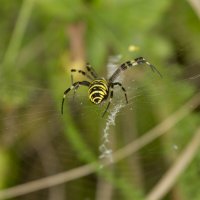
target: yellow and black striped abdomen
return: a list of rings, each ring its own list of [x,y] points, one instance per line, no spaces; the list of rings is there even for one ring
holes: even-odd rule
[[[103,101],[107,99],[109,92],[108,84],[106,80],[104,79],[97,79],[95,80],[90,84],[88,92],[89,98],[90,99],[92,103],[96,104],[100,104]]]

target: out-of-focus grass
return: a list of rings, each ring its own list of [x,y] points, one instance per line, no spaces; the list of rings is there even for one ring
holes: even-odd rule
[[[130,101],[126,111],[122,111],[117,120],[116,126],[112,130],[116,149],[141,135],[164,119],[177,109],[195,93],[198,82],[198,77],[195,85],[186,78],[185,82],[181,80],[183,75],[198,73],[197,69],[200,63],[198,56],[200,31],[198,18],[186,2],[160,1],[131,0],[119,1],[95,1],[29,0],[10,2],[4,0],[1,5],[0,36],[1,57],[0,80],[1,86],[0,90],[1,94],[1,128],[0,139],[3,148],[0,154],[0,171],[3,175],[0,184],[2,188],[6,186],[8,182],[23,182],[49,174],[48,169],[43,169],[43,174],[37,173],[36,166],[43,167],[44,160],[34,154],[41,154],[37,147],[41,145],[38,131],[41,126],[41,133],[50,139],[46,145],[51,147],[59,158],[60,162],[56,164],[51,173],[56,173],[56,169],[66,170],[82,164],[94,161],[98,156],[98,149],[105,120],[99,117],[101,113],[94,112],[92,105],[86,103],[82,107],[75,101],[72,106],[66,99],[64,116],[60,116],[60,105],[63,92],[70,84],[69,67],[81,59],[72,51],[74,43],[78,37],[69,37],[68,29],[82,23],[85,28],[82,34],[83,41],[77,44],[77,52],[83,49],[82,63],[89,61],[98,73],[106,76],[106,63],[110,55],[121,54],[123,60],[132,59],[138,56],[144,56],[162,72],[163,79],[158,78],[153,75],[141,76],[140,69],[131,69],[125,73],[127,77],[125,81],[129,87],[127,91]],[[113,185],[113,199],[142,199],[176,157],[178,153],[171,154],[168,147],[174,143],[182,149],[190,138],[190,133],[194,132],[199,122],[199,117],[197,113],[189,116],[178,124],[167,137],[161,138],[137,153],[140,160],[132,158],[128,161],[122,161],[112,170],[99,171],[98,175],[103,177]],[[78,183],[72,193],[70,187],[66,187],[66,192],[70,192],[69,199],[80,199],[84,193],[93,198],[98,181],[97,177],[85,177],[86,183]],[[174,188],[189,197],[192,191],[198,191],[199,186],[197,177],[198,171],[193,164],[190,171],[182,178],[183,182]],[[23,171],[16,180],[11,176],[10,180],[5,176],[11,169],[9,165],[12,158],[17,159],[10,149],[14,150],[21,155],[11,171]],[[41,121],[38,114],[36,119],[31,114],[33,105],[37,111],[43,112]],[[78,102],[88,98],[82,89],[77,92],[85,97],[76,98]],[[128,52],[129,45],[135,45],[140,48],[134,52]],[[161,154],[157,155],[147,154],[154,148]],[[62,156],[64,150],[59,150],[58,146],[65,146],[66,153]],[[188,180],[192,178],[195,184],[188,186]],[[44,100],[42,104],[43,110],[38,103],[40,98]],[[25,121],[18,117],[29,114]],[[9,144],[4,138],[13,138]],[[142,67],[141,72],[151,70]],[[137,93],[139,87],[139,98],[134,98]],[[31,165],[26,166],[24,162],[28,163],[31,159]],[[25,176],[26,172],[30,174],[29,178]],[[48,128],[48,121],[53,121]],[[135,173],[136,168],[141,173]],[[78,194],[79,188],[84,188]],[[119,96],[117,91],[115,97]],[[39,122],[34,124],[34,120]],[[187,186],[187,191],[183,190]],[[88,186],[92,183],[93,187]]]

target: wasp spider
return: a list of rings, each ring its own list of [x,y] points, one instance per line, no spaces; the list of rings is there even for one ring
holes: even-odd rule
[[[65,90],[64,95],[62,100],[61,111],[62,115],[63,113],[63,107],[66,96],[68,92],[72,90],[76,91],[79,87],[80,86],[87,86],[88,88],[88,97],[91,102],[95,104],[100,104],[104,101],[110,96],[108,104],[102,116],[103,117],[106,113],[111,103],[113,96],[113,90],[115,86],[120,86],[122,91],[124,92],[126,103],[128,103],[128,100],[125,88],[124,88],[120,82],[114,82],[116,78],[120,75],[121,72],[131,67],[138,66],[136,65],[146,64],[151,68],[153,72],[156,72],[161,76],[160,72],[151,64],[142,57],[140,57],[130,61],[128,61],[120,65],[117,69],[111,76],[107,81],[105,78],[99,78],[93,68],[88,64],[86,65],[87,73],[84,71],[75,69],[71,69],[71,73],[75,72],[80,73],[88,78],[91,81],[79,81],[72,84],[69,88]]]

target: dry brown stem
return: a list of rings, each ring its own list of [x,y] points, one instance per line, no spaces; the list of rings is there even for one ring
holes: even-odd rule
[[[166,119],[154,128],[138,139],[132,142],[123,148],[122,148],[113,154],[114,159],[113,163],[107,162],[102,165],[107,166],[117,162],[131,155],[160,136],[164,134],[168,131],[174,126],[181,120],[189,114],[199,105],[200,101],[200,94],[198,93],[177,111],[171,115]],[[51,176],[27,183],[16,186],[0,191],[0,199],[12,198],[15,197],[36,191],[47,188],[51,187],[71,181],[77,179],[81,177],[86,176],[97,171],[96,167],[98,163],[97,162],[86,165],[64,172]],[[100,162],[99,165],[100,167]]]
[[[198,129],[193,137],[190,142],[174,164],[165,174],[157,184],[152,190],[148,196],[147,196],[146,200],[159,200],[163,198],[166,194],[172,187],[175,183],[178,178],[185,170],[188,165],[189,165],[199,149],[200,145],[200,128],[198,128]]]

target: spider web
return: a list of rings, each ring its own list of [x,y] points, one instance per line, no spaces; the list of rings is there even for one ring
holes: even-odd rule
[[[199,91],[200,80],[199,61],[194,61],[184,67],[185,74],[178,73],[177,66],[171,65],[162,67],[158,66],[163,76],[163,80],[145,66],[128,70],[119,76],[117,81],[122,82],[127,91],[129,103],[126,104],[120,88],[115,89],[113,101],[107,114],[104,118],[101,117],[107,102],[99,107],[89,103],[86,88],[80,88],[73,99],[73,92],[70,93],[65,104],[65,114],[61,116],[59,102],[52,94],[53,88],[37,85],[33,82],[22,83],[14,80],[12,84],[6,85],[8,93],[20,97],[20,91],[25,91],[30,94],[30,100],[18,109],[8,110],[7,115],[0,114],[1,133],[0,140],[1,148],[8,149],[9,153],[0,155],[0,172],[3,167],[1,163],[7,163],[7,168],[11,166],[7,172],[6,177],[8,183],[5,187],[12,185],[17,185],[77,168],[88,163],[88,155],[91,151],[98,161],[106,160],[112,164],[109,175],[118,177],[114,180],[105,180],[105,178],[92,173],[85,177],[81,176],[73,181],[31,193],[15,198],[18,199],[66,199],[79,198],[81,193],[84,200],[95,199],[95,195],[100,196],[107,192],[113,194],[112,199],[123,199],[122,191],[129,192],[141,186],[147,194],[151,189],[161,178],[170,166],[174,163],[193,135],[199,121],[199,116],[194,115],[199,111],[199,107],[195,107],[192,118],[186,117],[182,123],[178,123],[173,130],[169,131],[160,139],[155,140],[139,149],[135,153],[115,164],[115,152],[141,137],[157,124],[163,121],[168,115],[178,110],[192,97],[194,93]],[[180,194],[190,193],[193,198],[198,200],[199,190],[188,191],[190,184],[199,189],[199,184],[194,177],[198,178],[200,159],[197,153],[196,159],[177,184],[187,183],[184,193],[179,187],[174,187],[173,192],[175,197],[181,199]],[[118,55],[109,58],[107,69],[109,78],[123,56]],[[178,47],[179,57],[183,57],[184,51],[191,47],[187,44],[182,47]],[[73,129],[69,124],[75,124],[80,137],[70,135]],[[101,162],[99,171],[106,171],[107,167]],[[59,91],[61,104],[63,90]],[[171,100],[176,96],[178,97],[176,103]],[[80,138],[86,147],[81,147]],[[12,90],[13,86],[17,88],[16,92]],[[15,156],[10,157],[9,151]],[[165,102],[164,109],[161,102]],[[5,85],[0,80],[1,86]],[[65,117],[70,113],[70,118]],[[163,157],[168,158],[163,161]],[[195,105],[191,104],[191,108]]]
[[[67,165],[77,167],[79,165],[73,160],[78,159],[77,152],[71,147],[70,140],[66,140],[62,133],[61,122],[62,117],[59,110],[55,105],[53,98],[49,95],[51,91],[47,88],[37,87],[33,85],[25,85],[17,83],[18,87],[24,89],[33,91],[36,95],[28,105],[25,105],[24,111],[20,114],[13,112],[6,116],[1,116],[1,123],[4,127],[2,131],[4,133],[1,139],[4,145],[9,145],[19,140],[15,153],[17,158],[21,163],[24,170],[19,172],[23,178],[20,183],[28,182],[32,180],[58,173],[69,169]],[[123,118],[130,117],[136,110],[136,104],[139,103],[141,107],[151,105],[158,105],[157,98],[163,96],[165,92],[162,87],[156,84],[159,78],[150,71],[145,73],[152,78],[152,89],[155,85],[158,89],[153,93],[146,94],[149,82],[140,85],[136,85],[137,79],[131,78],[124,84],[128,85],[131,81],[131,86],[126,87],[129,101],[127,105],[122,100],[124,98],[120,91],[116,90],[114,96],[114,100],[109,112],[105,119],[101,118],[103,107],[95,107],[94,105],[87,103],[87,94],[78,92],[73,100],[72,94],[68,101],[71,105],[71,112],[74,119],[78,112],[81,118],[86,118],[92,114],[96,116],[94,123],[102,121],[101,133],[97,142],[92,145],[90,137],[96,133],[88,131],[84,124],[80,122],[80,128],[85,140],[91,145],[92,149],[96,149],[96,155],[108,160],[113,161],[113,152],[129,143],[129,141],[136,139],[137,135],[131,135],[127,133],[127,138],[123,138],[123,133],[120,135],[113,132],[118,129],[120,117],[123,123]],[[146,161],[143,167],[148,169],[144,176],[151,177],[150,182],[160,179],[160,174],[164,173],[164,166],[148,161],[149,157],[161,157],[161,154],[158,150],[160,144],[148,146],[148,151],[136,153],[131,160],[134,164],[133,171],[127,166],[120,166],[120,170],[122,170],[125,176],[135,177],[140,183],[142,178],[135,173],[140,174],[138,163],[142,160]],[[168,154],[178,155],[184,147],[185,144],[184,139],[181,143],[175,135],[173,143],[166,141],[165,150]],[[173,84],[181,84],[182,80],[188,83],[199,82],[200,78],[200,74],[193,74],[192,76],[174,81]],[[50,188],[49,194],[53,199],[53,196],[59,194],[64,196],[65,190],[65,185]],[[92,175],[87,179],[80,179],[78,184],[84,184],[89,188],[93,188]],[[47,194],[46,190],[30,194],[36,198],[45,199]],[[84,188],[82,189],[72,182],[70,189],[79,192],[84,192]],[[29,198],[29,194],[19,199],[24,199]],[[13,173],[12,178],[16,179],[17,175]],[[97,146],[101,147],[100,153]],[[155,171],[157,172],[158,176],[155,176]],[[175,95],[173,91],[170,94]],[[41,97],[38,100],[37,95]],[[28,170],[32,172],[27,174]],[[198,166],[199,160],[196,161]],[[121,138],[122,142],[118,142]],[[72,107],[76,105],[77,108]],[[113,145],[114,142],[118,143]],[[156,80],[155,84],[153,80]]]

